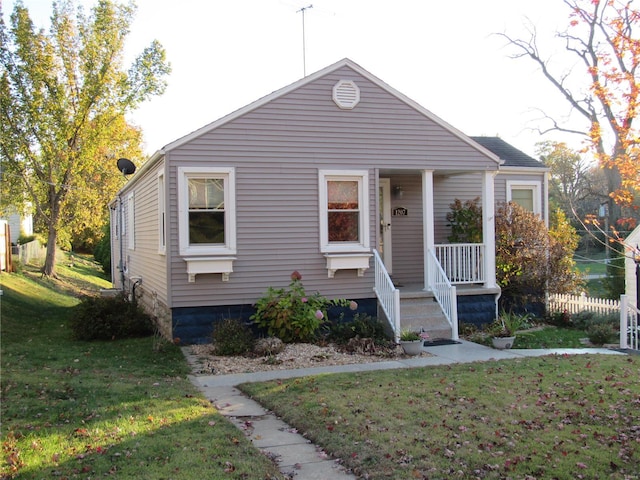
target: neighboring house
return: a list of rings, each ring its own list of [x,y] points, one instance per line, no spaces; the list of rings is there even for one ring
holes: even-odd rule
[[[397,336],[399,326],[424,326],[437,336],[457,338],[457,318],[477,324],[494,319],[498,292],[495,274],[494,210],[496,202],[514,199],[515,190],[533,186],[532,208],[546,209],[546,187],[544,167],[517,164],[501,173],[502,154],[468,137],[347,58],[302,79],[165,146],[153,155],[121,190],[111,204],[113,287],[141,293],[139,300],[157,318],[163,334],[186,343],[208,341],[214,323],[226,317],[248,318],[256,301],[270,288],[289,285],[291,272],[300,271],[305,289],[331,298],[356,299],[360,311],[388,319]],[[448,245],[446,213],[454,199],[471,199],[480,196],[483,209],[483,244]]]
[[[33,217],[28,208],[27,207],[23,213],[19,213],[15,207],[9,207],[1,218],[7,221],[10,229],[10,240],[11,244],[16,245],[21,234],[28,236],[33,235]]]
[[[636,254],[640,258],[640,225],[631,232],[625,240],[626,249],[625,250],[625,294],[628,298],[629,302],[638,308],[640,308],[637,304],[637,284],[638,280],[636,276],[636,264],[635,260]]]

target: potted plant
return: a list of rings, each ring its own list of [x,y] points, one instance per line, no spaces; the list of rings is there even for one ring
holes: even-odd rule
[[[400,344],[402,347],[405,354],[410,355],[417,355],[422,352],[422,348],[425,340],[429,335],[422,331],[406,330],[402,330],[400,336]]]
[[[510,312],[502,311],[497,319],[489,325],[488,332],[491,337],[494,348],[501,349],[508,349],[512,347],[516,337],[516,332],[522,328],[528,319],[530,315],[521,315]]]

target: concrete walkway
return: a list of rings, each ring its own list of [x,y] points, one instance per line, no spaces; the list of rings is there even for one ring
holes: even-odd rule
[[[242,394],[235,386],[247,382],[261,382],[276,379],[283,379],[330,373],[359,372],[430,366],[461,363],[531,357],[555,354],[624,354],[613,350],[601,348],[529,350],[520,349],[498,350],[462,340],[460,344],[436,346],[424,348],[431,356],[361,364],[334,366],[228,375],[190,375],[191,382],[199,388],[218,410],[244,432],[254,445],[276,461],[285,476],[298,480],[355,479],[356,477],[346,472],[335,459],[330,458],[322,450],[259,404]],[[193,359],[187,355],[187,359],[193,364]]]

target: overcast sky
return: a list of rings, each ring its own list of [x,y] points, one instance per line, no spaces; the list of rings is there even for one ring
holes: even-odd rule
[[[166,94],[143,105],[130,119],[144,130],[147,154],[151,154],[166,144],[303,77],[302,7],[314,6],[304,10],[307,75],[347,57],[468,135],[497,135],[533,156],[536,142],[547,139],[577,141],[574,137],[542,137],[530,130],[541,125],[539,109],[557,116],[568,111],[563,99],[552,88],[531,61],[511,59],[504,40],[493,33],[505,32],[515,37],[529,37],[525,28],[528,21],[536,25],[540,38],[552,39],[554,32],[566,28],[569,10],[560,0],[306,0],[137,0],[138,10],[127,45],[129,60],[155,38],[163,44],[173,68]],[[47,28],[52,4],[50,0],[23,0],[37,25]],[[543,40],[540,45],[548,55],[562,60],[557,44]],[[3,13],[6,18],[13,9],[14,0],[4,0]],[[91,0],[81,0],[82,5],[93,5]]]

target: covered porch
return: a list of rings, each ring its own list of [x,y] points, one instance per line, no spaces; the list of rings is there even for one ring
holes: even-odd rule
[[[495,207],[494,178],[496,171],[470,172],[439,172],[424,170],[419,172],[380,172],[378,179],[379,187],[378,204],[379,224],[377,248],[374,256],[375,270],[375,292],[379,302],[379,314],[387,318],[397,341],[402,328],[423,328],[433,333],[432,337],[458,339],[458,305],[472,303],[478,299],[492,303],[484,309],[492,308],[495,314],[495,299],[500,290],[496,283],[495,268],[495,228],[494,223]],[[456,198],[464,200],[479,197],[482,208],[482,243],[449,243],[447,237],[450,231],[446,218],[449,206]]]

